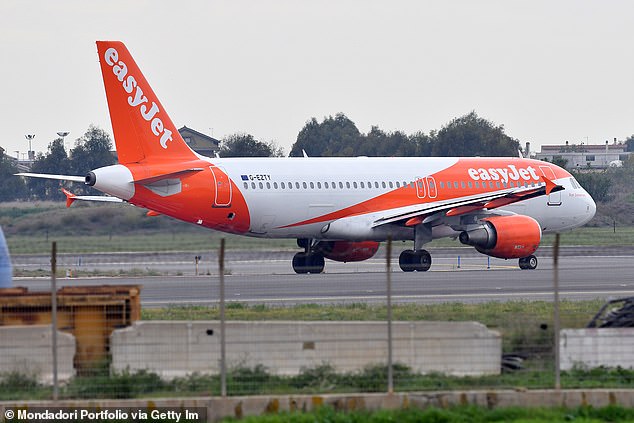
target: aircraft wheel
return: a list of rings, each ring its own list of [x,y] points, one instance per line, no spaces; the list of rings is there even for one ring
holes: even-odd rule
[[[431,256],[429,252],[425,250],[419,250],[414,252],[414,258],[416,269],[414,270],[421,271],[427,271],[430,269],[432,261]]]
[[[431,255],[425,250],[420,250],[416,251],[412,250],[404,250],[399,257],[399,265],[402,271],[406,272],[421,271],[427,271],[431,266]]]
[[[412,250],[403,250],[399,256],[399,266],[403,272],[412,272],[416,270],[416,267],[414,261],[414,256],[415,252]]]
[[[538,262],[537,257],[533,255],[529,255],[531,256],[520,258],[519,261],[519,265],[520,269],[525,270],[532,270],[537,268]]]
[[[303,252],[299,252],[294,255],[292,262],[292,266],[294,271],[298,274],[300,274],[307,273],[306,268],[306,258],[307,254]]]
[[[324,257],[321,254],[312,252],[308,253],[300,252],[294,255],[292,263],[293,269],[296,273],[300,274],[313,273],[322,273],[325,265]]]

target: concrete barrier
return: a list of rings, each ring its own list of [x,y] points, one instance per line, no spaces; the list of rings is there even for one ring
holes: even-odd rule
[[[339,373],[359,370],[368,365],[387,363],[387,324],[383,322],[293,322],[273,321],[245,322],[231,321],[226,324],[226,346],[228,367],[264,365],[271,374],[288,375],[298,374],[303,368],[312,368],[327,362]],[[141,321],[130,327],[114,331],[111,338],[112,369],[116,371],[146,369],[168,378],[185,375],[189,373],[218,373],[220,354],[220,323],[216,321]],[[476,322],[394,322],[393,327],[393,362],[408,365],[413,371],[423,373],[436,372],[458,376],[470,375],[499,374],[501,363],[501,335]]]
[[[34,325],[30,326],[0,326],[0,373],[16,372],[27,375],[33,375],[42,383],[52,383],[53,377],[52,348],[52,331],[50,325]],[[71,378],[75,373],[73,362],[76,347],[74,336],[68,333],[57,331],[58,357],[58,381],[65,381]]]
[[[576,366],[584,368],[592,368],[601,366],[612,367],[634,368],[634,332],[634,328],[588,328],[584,329],[565,329],[561,331],[560,342],[561,370],[569,370]]]

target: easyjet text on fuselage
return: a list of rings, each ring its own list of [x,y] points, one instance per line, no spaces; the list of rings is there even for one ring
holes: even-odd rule
[[[510,180],[517,181],[522,180],[527,181],[540,179],[535,170],[532,166],[518,169],[515,165],[510,164],[505,168],[469,168],[468,173],[471,178],[476,181],[480,180],[485,181],[495,181],[500,180],[507,183]]]

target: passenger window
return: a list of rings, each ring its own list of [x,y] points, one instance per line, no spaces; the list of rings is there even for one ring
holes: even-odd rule
[[[281,189],[285,189],[285,183],[283,182],[279,183],[281,184]]]
[[[353,182],[353,186],[356,190],[357,186],[357,182],[355,182],[357,181]]]
[[[360,188],[363,188],[361,189],[365,188],[365,185],[363,181],[361,181],[360,184]]]
[[[501,187],[500,182],[496,182],[496,187],[499,188]]]
[[[255,182],[252,182],[251,184],[253,190],[254,188],[255,190],[256,186]]]
[[[439,185],[441,189],[444,188],[444,183],[441,181],[439,184]],[[477,185],[477,182],[476,183]]]
[[[457,188],[455,189],[459,188],[459,183],[455,181],[454,184],[454,188]]]
[[[382,183],[382,188],[386,188],[386,184],[383,180]]]
[[[393,188],[393,184],[391,180],[389,183],[389,187],[392,188]]]
[[[396,181],[396,187],[399,188],[400,188],[400,182],[398,181]]]
[[[271,187],[271,186],[270,182],[267,182],[266,185],[267,189],[270,189]]]
[[[320,189],[321,189],[321,182],[317,182],[317,188]]]
[[[247,182],[243,182],[245,183],[243,184],[245,189],[248,189],[248,183]]]
[[[343,183],[341,182],[339,182],[339,188],[342,189],[343,189]]]
[[[462,189],[466,188],[466,185],[464,181],[462,181],[461,184]]]
[[[346,182],[346,188],[349,189],[350,189],[350,182]]]
[[[296,182],[295,185],[296,189],[300,189],[300,185],[299,182]]]
[[[310,188],[313,189],[314,189],[314,183],[312,182],[310,182]]]
[[[258,183],[260,189],[263,189],[263,183],[261,182]]]
[[[302,185],[304,189],[307,189],[307,183],[305,182],[303,182]]]
[[[471,181],[468,182],[468,187],[471,188],[473,188],[473,185]]]

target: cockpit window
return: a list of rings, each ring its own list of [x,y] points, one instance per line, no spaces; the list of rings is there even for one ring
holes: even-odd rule
[[[572,178],[570,178],[571,185],[572,185],[574,189],[579,189],[581,188],[577,181],[576,181],[574,177]]]

